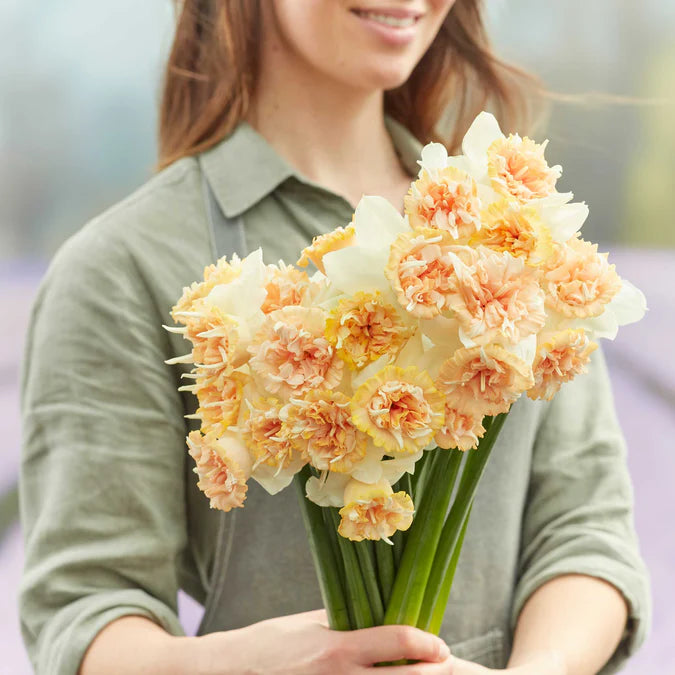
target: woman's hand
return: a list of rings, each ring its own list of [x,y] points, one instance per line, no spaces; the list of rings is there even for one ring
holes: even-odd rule
[[[375,663],[409,659],[422,662],[408,666],[377,667],[376,675],[454,675],[449,649],[441,639],[431,634],[409,626],[382,626],[348,632],[333,631],[328,628],[324,609],[266,620],[240,629],[212,634],[192,639],[191,648],[194,654],[193,672],[202,675],[238,675],[242,673],[272,675],[333,675],[337,673],[342,675],[361,674],[371,669]]]

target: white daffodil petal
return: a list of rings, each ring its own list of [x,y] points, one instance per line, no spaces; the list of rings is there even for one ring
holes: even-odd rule
[[[421,160],[418,162],[423,170],[431,171],[444,169],[447,166],[448,156],[446,148],[441,143],[430,143],[425,145],[421,152]]]
[[[323,263],[328,277],[333,287],[349,295],[353,295],[361,291],[387,291],[390,284],[384,275],[384,269],[388,261],[388,248],[369,249],[358,246],[353,246],[326,254],[323,258]]]
[[[478,195],[483,205],[488,205],[500,199],[500,195],[490,186],[482,183],[477,183],[477,189]]]
[[[253,471],[251,477],[255,480],[271,495],[277,494],[291,483],[295,474],[302,468],[304,462],[301,458],[297,458],[290,463],[288,467],[281,469],[264,464],[258,465]]]
[[[383,450],[374,446],[372,443],[369,442],[365,457],[361,461],[354,465],[351,473],[351,477],[361,482],[370,484],[375,483],[382,478],[382,464]]]
[[[382,468],[382,475],[390,484],[394,484],[406,473],[414,474],[417,461],[423,456],[423,450],[418,452],[404,457],[399,457],[392,459],[386,459],[381,462]]]
[[[344,506],[344,489],[351,476],[347,474],[342,474],[330,472],[324,481],[323,479],[316,477],[309,478],[306,484],[306,495],[309,500],[318,505],[324,507],[340,507]]]
[[[633,323],[643,318],[647,310],[647,304],[645,295],[629,281],[622,279],[622,284],[621,288],[617,294],[608,305],[608,311],[612,311],[618,324],[623,325]]]
[[[492,143],[503,135],[495,117],[491,114],[484,111],[477,116],[464,137],[462,144],[463,153],[474,166],[483,168],[487,166],[487,150]]]
[[[563,193],[555,192],[539,199],[533,199],[529,204],[541,209],[552,207],[558,207],[568,203],[573,199],[573,193],[569,192]]]
[[[470,173],[472,168],[470,163],[467,158],[461,155],[453,156],[447,158],[446,162],[446,166],[456,168],[465,172]]]
[[[418,365],[419,361],[422,357],[424,353],[424,346],[422,340],[422,335],[418,330],[406,343],[399,353],[395,361],[395,365],[403,368],[414,365]]]
[[[376,374],[391,363],[391,355],[385,354],[366,366],[360,371],[352,376],[351,385],[354,390],[355,390],[368,379]]]
[[[542,217],[550,229],[552,237],[556,242],[563,243],[569,240],[575,233],[579,231],[587,218],[589,213],[588,205],[582,202],[580,203],[575,203],[552,206],[544,206],[541,210]]]
[[[262,249],[258,248],[246,257],[242,262],[240,275],[229,283],[217,285],[207,296],[206,300],[226,313],[247,318],[253,316],[260,308],[267,295],[264,285],[265,267],[262,257]]]
[[[383,197],[373,196],[364,196],[359,202],[355,210],[353,223],[355,230],[356,247],[370,248],[378,251],[387,250],[392,241],[401,233],[410,229],[403,217],[391,203]]]
[[[606,309],[601,315],[594,317],[583,319],[575,323],[574,327],[583,328],[588,334],[590,338],[595,340],[602,338],[614,340],[618,332],[619,325],[613,312]]]

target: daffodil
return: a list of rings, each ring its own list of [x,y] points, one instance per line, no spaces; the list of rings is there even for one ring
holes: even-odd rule
[[[372,540],[384,540],[391,544],[390,538],[397,530],[406,531],[412,523],[414,510],[412,499],[408,494],[402,491],[395,493],[386,479],[372,485],[351,479],[346,486],[344,492],[344,506],[340,510],[341,521],[338,530],[339,534],[353,541]]]

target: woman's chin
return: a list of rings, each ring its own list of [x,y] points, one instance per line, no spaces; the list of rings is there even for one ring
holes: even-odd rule
[[[375,90],[390,90],[395,89],[403,85],[408,79],[415,65],[403,65],[399,67],[391,63],[386,63],[379,66],[371,66],[366,72],[361,72],[359,77],[351,78],[351,82],[362,82],[363,88]]]

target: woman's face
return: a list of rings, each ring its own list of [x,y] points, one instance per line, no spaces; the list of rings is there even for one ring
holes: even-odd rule
[[[276,34],[275,47],[285,51],[323,77],[364,90],[383,90],[396,88],[405,82],[434,39],[455,0],[262,0],[262,5],[268,14],[264,25]]]

